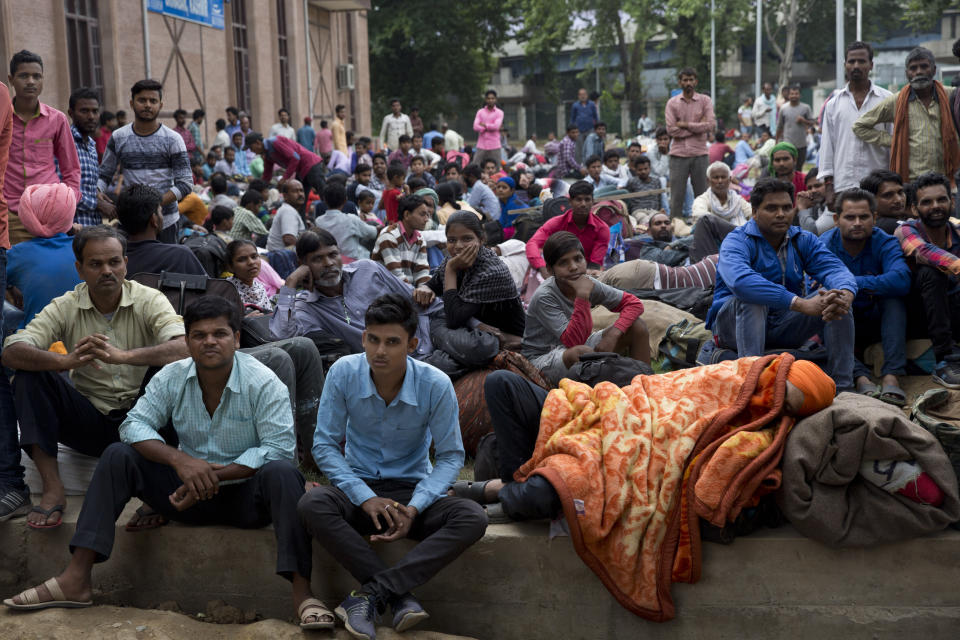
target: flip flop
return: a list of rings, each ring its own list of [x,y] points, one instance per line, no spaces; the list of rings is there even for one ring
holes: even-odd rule
[[[489,480],[479,481],[470,481],[462,480],[454,483],[451,488],[456,497],[464,498],[482,504],[486,503],[484,496],[484,491]]]
[[[59,527],[62,523],[62,519],[65,508],[65,505],[59,504],[49,509],[44,509],[38,505],[33,507],[30,511],[30,513],[38,513],[48,518],[54,513],[60,512],[60,517],[55,524],[35,524],[28,521],[27,526],[33,529],[51,529]]]
[[[903,408],[906,404],[906,394],[898,385],[890,385],[884,384],[881,388],[879,392],[875,397],[886,403]]]
[[[145,503],[136,509],[135,513],[137,517],[137,521],[154,516],[160,519],[152,524],[144,525],[129,523],[125,526],[125,531],[130,532],[140,532],[161,527],[167,524],[167,519],[147,505]]]
[[[865,385],[862,387],[856,387],[856,393],[862,395],[874,398],[878,397],[880,390],[880,386],[871,384],[869,385]]]
[[[92,600],[82,602],[66,600],[65,596],[56,579],[52,577],[41,585],[45,586],[53,600],[40,602],[37,587],[30,588],[18,594],[24,603],[15,603],[12,598],[4,599],[3,604],[14,610],[37,610],[49,608],[86,608],[92,606]]]
[[[514,522],[503,510],[502,504],[498,502],[484,505],[484,510],[487,515],[489,524],[506,524]]]
[[[298,614],[300,621],[299,627],[304,630],[320,630],[333,629],[335,625],[335,616],[322,602],[314,598],[306,598],[300,605],[298,609]],[[304,619],[311,616],[317,619],[313,622],[304,622]],[[330,621],[324,621],[320,620],[325,616],[329,617]]]

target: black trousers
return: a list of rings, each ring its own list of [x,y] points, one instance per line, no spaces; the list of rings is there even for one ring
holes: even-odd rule
[[[710,214],[701,218],[696,224],[693,231],[693,244],[690,250],[690,259],[691,265],[711,255],[718,254],[720,246],[724,238],[737,227],[715,215]]]
[[[377,533],[371,519],[358,505],[354,505],[342,490],[332,486],[314,488],[300,499],[297,510],[305,527],[342,566],[346,568],[361,585],[362,591],[375,596],[381,606],[423,584],[483,536],[487,526],[487,517],[481,506],[473,501],[451,497],[440,498],[416,517],[407,537],[420,542],[393,567],[387,567],[364,537]],[[379,496],[405,504],[412,498],[415,483],[392,480],[367,481],[368,486]]]
[[[519,375],[506,371],[495,371],[488,376],[484,383],[485,396],[496,434],[498,454],[498,472],[505,485],[498,495],[505,513],[514,520],[552,518],[559,514],[561,507],[559,496],[547,480],[540,476],[534,476],[524,482],[513,482],[513,474],[533,453],[539,431],[540,417],[547,391]]]
[[[317,163],[312,167],[302,179],[302,182],[306,196],[309,196],[309,191],[312,189],[317,195],[322,197],[325,184],[325,171],[322,163]]]
[[[98,563],[108,559],[112,551],[116,522],[130,498],[139,497],[168,519],[195,525],[227,525],[242,528],[261,528],[272,522],[277,543],[277,573],[289,579],[294,571],[309,579],[312,566],[312,551],[309,537],[297,518],[296,504],[304,493],[304,478],[291,463],[284,461],[269,461],[251,477],[243,482],[221,486],[215,497],[198,503],[183,511],[178,511],[170,504],[168,496],[183,484],[172,467],[147,460],[130,445],[115,443],[106,448],[97,466],[84,500],[74,535],[70,543],[71,552],[78,548],[92,549],[96,554]]]
[[[13,381],[14,400],[21,433],[20,445],[29,454],[33,445],[39,446],[44,453],[56,458],[60,442],[86,455],[99,456],[111,444],[119,441],[118,428],[126,416],[126,411],[115,410],[106,415],[99,412],[88,399],[75,389],[66,378],[56,372],[44,371],[17,371]]]
[[[920,264],[914,273],[913,288],[919,295],[924,313],[928,337],[932,342],[935,355],[938,362],[942,360],[953,351],[955,342],[960,336],[960,286],[944,273],[933,267]]]

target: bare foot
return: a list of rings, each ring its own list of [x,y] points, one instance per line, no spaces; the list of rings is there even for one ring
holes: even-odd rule
[[[38,507],[47,511],[57,505],[66,505],[64,488],[62,484],[55,487],[45,488]],[[47,516],[37,512],[30,512],[27,516],[27,522],[36,526],[47,526],[56,524],[62,517],[62,512],[54,512]]]

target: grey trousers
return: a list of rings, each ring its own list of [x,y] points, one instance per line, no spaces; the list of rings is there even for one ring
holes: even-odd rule
[[[707,186],[706,170],[708,166],[708,156],[704,155],[692,157],[679,157],[670,155],[669,160],[670,174],[669,178],[671,217],[678,218],[683,216],[683,206],[686,193],[686,183],[689,176],[694,192],[694,197],[698,196],[706,190]]]
[[[473,164],[483,167],[483,163],[488,159],[494,160],[498,168],[501,167],[502,157],[502,153],[500,148],[496,148],[494,149],[476,149],[473,160]]]
[[[737,227],[716,215],[708,214],[700,219],[696,224],[693,231],[694,240],[689,255],[691,264],[698,262],[708,256],[717,254],[724,238]]]
[[[241,350],[255,358],[274,372],[287,387],[289,392],[294,416],[300,458],[309,463],[312,459],[310,453],[316,428],[317,412],[324,382],[324,375],[320,355],[312,339],[301,337],[280,340],[267,344]]]

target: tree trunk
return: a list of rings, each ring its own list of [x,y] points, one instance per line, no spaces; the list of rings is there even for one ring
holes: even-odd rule
[[[784,0],[779,9],[765,13],[763,17],[764,27],[767,37],[780,61],[777,87],[779,91],[790,82],[792,75],[793,59],[795,51],[800,9],[799,0]],[[771,13],[775,20],[781,21],[785,32],[785,42],[783,46],[777,41],[780,33],[780,26],[775,33],[770,28]]]

